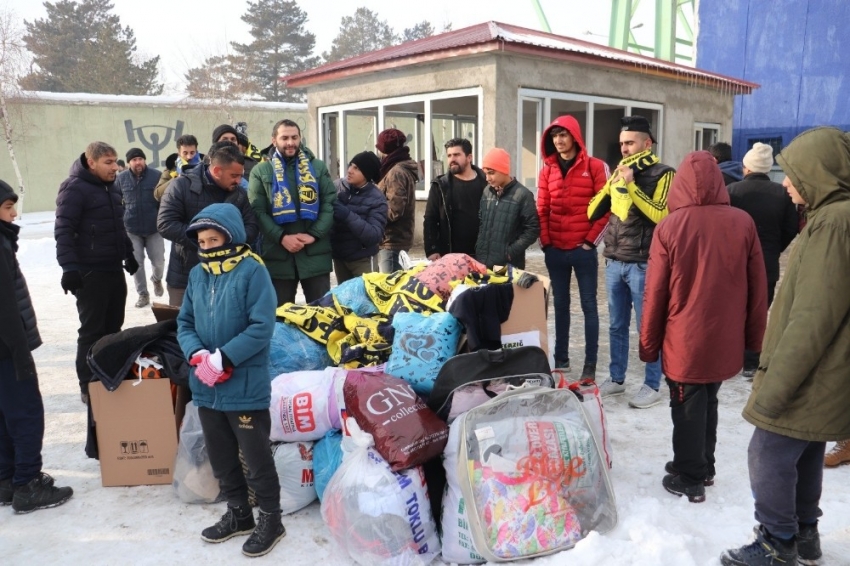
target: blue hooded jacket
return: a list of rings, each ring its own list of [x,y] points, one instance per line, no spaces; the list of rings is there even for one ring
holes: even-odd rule
[[[233,365],[233,374],[228,380],[210,387],[198,380],[192,367],[190,374],[190,386],[196,406],[223,411],[245,411],[269,409],[271,397],[270,378],[268,372],[270,341],[274,331],[276,298],[270,276],[265,266],[250,255],[243,259],[232,270],[217,276],[208,272],[199,264],[191,270],[184,300],[178,316],[178,340],[186,359],[203,348],[213,353],[218,347]],[[190,225],[206,220],[230,238],[230,244],[245,244],[246,234],[240,210],[230,203],[216,203],[208,206],[195,216]],[[187,232],[188,238],[197,240],[197,231],[190,228]]]

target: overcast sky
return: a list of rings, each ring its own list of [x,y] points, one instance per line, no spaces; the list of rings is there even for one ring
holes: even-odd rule
[[[161,55],[161,75],[166,85],[166,93],[182,93],[184,72],[199,65],[208,57],[225,53],[230,41],[249,42],[248,25],[240,20],[248,2],[237,0],[113,0],[114,12],[120,16],[122,24],[132,27],[137,39],[138,52],[145,57]],[[486,21],[492,20],[542,30],[532,0],[514,0],[502,2],[471,0],[458,2],[454,0],[303,0],[298,3],[308,14],[307,28],[316,35],[316,55],[328,50],[339,30],[341,17],[353,14],[357,7],[365,5],[389,23],[398,32],[423,20],[429,20],[438,31],[449,21],[455,30]],[[610,0],[539,0],[553,33],[606,43],[610,22]],[[46,10],[40,0],[3,0],[4,7],[8,7],[22,20],[33,21],[46,16]]]

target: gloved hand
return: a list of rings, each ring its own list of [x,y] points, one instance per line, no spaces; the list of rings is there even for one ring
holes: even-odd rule
[[[63,273],[61,280],[61,285],[66,295],[69,291],[75,296],[77,291],[83,287],[83,279],[81,273],[78,271],[67,271]]]
[[[232,375],[232,368],[224,369],[220,351],[217,349],[212,355],[206,349],[195,353],[189,361],[190,365],[195,366],[195,373],[197,378],[209,387],[213,387],[216,383],[220,383],[227,380]]]
[[[333,214],[334,220],[339,221],[345,221],[350,213],[350,209],[338,199],[333,202],[333,208],[334,212]]]
[[[139,265],[137,261],[133,255],[129,255],[124,261],[124,270],[128,272],[131,276],[135,274],[139,269]]]

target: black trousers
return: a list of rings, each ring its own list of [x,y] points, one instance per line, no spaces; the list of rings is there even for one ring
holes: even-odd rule
[[[325,295],[330,289],[330,273],[303,279],[272,279],[277,299],[277,305],[280,306],[286,303],[295,303],[297,288],[300,281],[305,298],[307,304],[311,303]]]
[[[758,369],[759,360],[760,356],[760,352],[747,350],[745,352],[743,369],[754,371]],[[770,307],[773,301],[777,280],[773,279],[768,279],[767,295],[768,301],[768,308]]]
[[[822,492],[825,447],[827,443],[795,439],[761,429],[756,427],[748,448],[748,463],[751,487],[755,502],[755,519],[773,535],[784,538],[790,538],[798,533],[798,523],[815,523],[822,514],[819,505]]]
[[[13,486],[21,486],[26,484],[42,471],[42,458],[41,454],[44,432],[44,409],[37,378],[17,381],[15,367],[11,358],[0,359],[0,480],[12,479]]]
[[[248,490],[249,485],[254,491],[261,511],[271,513],[280,512],[280,485],[271,450],[270,439],[271,416],[268,410],[250,411],[220,411],[199,406],[199,415],[212,470],[230,507],[245,507],[249,505]],[[239,456],[240,448],[248,468],[247,478],[243,471]]]
[[[94,271],[82,272],[83,287],[76,292],[76,301],[80,324],[77,343],[76,370],[81,390],[86,393],[92,374],[86,360],[88,352],[92,345],[104,336],[120,331],[124,321],[127,292],[126,281],[122,270],[116,271]]]
[[[717,396],[721,383],[699,384],[687,384],[676,382],[666,377],[671,397],[670,403],[673,426],[673,438],[674,466],[686,483],[702,483],[706,476],[715,476],[715,452],[717,437],[718,411],[718,401]]]

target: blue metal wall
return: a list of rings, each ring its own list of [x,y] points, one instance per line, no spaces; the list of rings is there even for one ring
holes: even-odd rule
[[[732,146],[734,159],[740,159],[755,141],[771,142],[778,149],[788,144],[794,136],[814,126],[831,125],[850,130],[850,0],[701,0],[698,9],[697,67],[761,84],[752,94],[736,97],[733,124]]]

